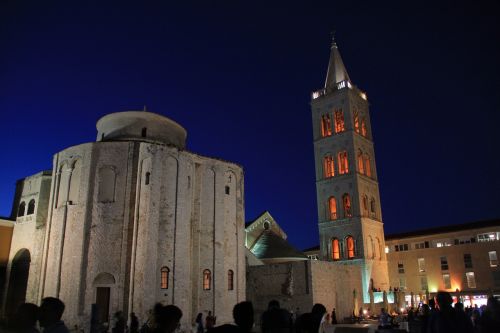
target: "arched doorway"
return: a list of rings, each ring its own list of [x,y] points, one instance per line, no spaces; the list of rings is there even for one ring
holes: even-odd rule
[[[6,315],[9,316],[15,313],[20,305],[25,302],[31,258],[30,252],[26,249],[20,249],[13,258],[10,274],[6,307]]]
[[[103,272],[98,274],[94,280],[93,285],[95,289],[95,297],[96,313],[98,321],[102,324],[110,322],[110,310],[111,296],[112,289],[115,283],[115,279],[113,275],[108,273]]]

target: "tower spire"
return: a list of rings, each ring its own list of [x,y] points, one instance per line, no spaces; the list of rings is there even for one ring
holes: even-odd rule
[[[327,73],[325,84],[325,89],[329,90],[336,87],[337,83],[344,81],[350,81],[350,79],[346,69],[343,63],[335,38],[335,30],[331,34],[331,50],[329,63]]]

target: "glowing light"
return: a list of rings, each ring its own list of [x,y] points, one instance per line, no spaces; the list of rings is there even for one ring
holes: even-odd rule
[[[365,315],[369,312],[365,309],[363,311],[364,316]]]
[[[367,95],[365,93],[361,92],[360,94],[361,98],[364,98],[362,99],[367,100]]]
[[[386,254],[389,253],[389,248],[387,245],[385,248],[385,252]]]
[[[405,310],[405,308],[400,308],[400,312],[402,312],[402,314]]]
[[[435,293],[437,292],[437,288],[432,288],[431,287],[430,292]]]

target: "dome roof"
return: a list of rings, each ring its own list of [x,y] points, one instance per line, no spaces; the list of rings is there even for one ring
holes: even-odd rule
[[[173,120],[158,114],[144,111],[126,111],[108,114],[99,119],[96,126],[98,132],[97,137],[97,141],[142,141],[167,144],[172,145],[180,149],[184,149],[186,141],[187,133],[185,129]]]

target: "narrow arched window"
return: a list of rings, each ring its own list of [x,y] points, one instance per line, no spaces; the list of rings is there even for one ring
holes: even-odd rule
[[[334,114],[335,126],[335,133],[339,133],[345,131],[344,116],[342,109],[338,109],[340,110],[335,110]]]
[[[338,153],[338,166],[339,174],[345,174],[349,172],[348,162],[347,153],[346,151],[343,151]]]
[[[161,270],[161,289],[168,289],[169,279],[169,275],[170,271],[168,267],[162,267]]]
[[[358,165],[358,169],[359,173],[364,174],[365,172],[364,164],[363,155],[361,151],[359,151],[357,157]]]
[[[151,176],[150,172],[146,172],[145,175],[145,185],[149,185],[150,181],[150,174]]]
[[[359,116],[357,112],[355,112],[354,115],[354,128],[355,132],[360,133],[360,127],[359,120]]]
[[[366,154],[364,158],[365,160],[365,174],[369,177],[371,177],[371,168],[370,157],[367,155]]]
[[[333,238],[331,242],[332,254],[332,259],[335,260],[339,260],[340,258],[340,250],[339,241],[337,238]]]
[[[331,123],[329,114],[324,114],[326,115],[322,115],[321,120],[321,133],[322,137],[331,136],[332,132],[331,127]]]
[[[337,205],[335,197],[334,198],[333,196],[329,198],[328,203],[330,220],[334,220],[338,218],[337,211]]]
[[[142,128],[141,135],[142,137],[146,137],[147,135],[147,128]]]
[[[366,124],[364,119],[362,119],[361,124],[361,135],[365,137],[367,136],[367,131]]]
[[[24,216],[25,215],[25,211],[26,205],[24,201],[19,205],[18,213],[17,216],[20,217]]]
[[[234,288],[234,274],[233,270],[228,270],[228,290],[233,290]]]
[[[367,195],[363,195],[362,199],[363,211],[365,216],[369,215],[368,214],[368,199]]]
[[[370,203],[370,211],[372,216],[375,216],[376,210],[376,203],[374,198],[372,196]]]
[[[346,239],[347,255],[348,259],[351,259],[355,257],[355,246],[354,239],[352,236],[348,236]]]
[[[323,164],[324,172],[324,177],[327,178],[333,177],[335,175],[334,164],[334,160],[332,156],[325,156],[324,159],[324,166]]]
[[[28,205],[27,214],[28,215],[34,214],[35,208],[35,200],[33,199],[31,200],[30,201]]]
[[[349,194],[345,193],[343,196],[343,199],[344,217],[352,217],[352,211],[351,200]]]
[[[207,269],[206,268],[203,272],[203,290],[210,290],[211,288],[211,271]]]

